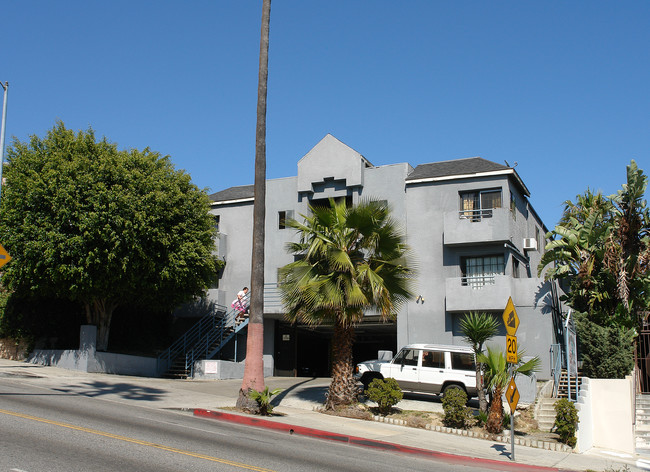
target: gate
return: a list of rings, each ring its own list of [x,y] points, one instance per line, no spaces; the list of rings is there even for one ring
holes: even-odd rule
[[[644,329],[639,333],[636,341],[635,358],[637,393],[650,393],[650,329]]]

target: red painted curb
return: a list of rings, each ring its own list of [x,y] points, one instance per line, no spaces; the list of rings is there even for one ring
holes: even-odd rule
[[[317,429],[281,423],[256,417],[202,409],[194,409],[193,414],[197,416],[279,431],[288,433],[334,441],[358,446],[369,447],[380,450],[413,454],[437,459],[442,461],[461,465],[478,466],[488,469],[504,471],[533,471],[547,472],[554,471],[559,472],[565,469],[561,469],[539,466],[464,456],[391,443],[329,432]]]

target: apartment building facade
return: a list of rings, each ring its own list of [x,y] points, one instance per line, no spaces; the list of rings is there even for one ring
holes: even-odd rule
[[[555,343],[550,285],[536,275],[544,244],[544,236],[547,230],[529,202],[530,193],[514,168],[476,157],[412,166],[407,163],[375,166],[359,153],[328,134],[297,163],[297,176],[267,180],[265,262],[265,364],[273,366],[275,375],[329,375],[331,328],[293,325],[285,321],[277,287],[278,269],[294,259],[286,250],[286,243],[296,239],[295,231],[285,226],[286,219],[309,214],[309,205],[325,203],[330,198],[343,199],[351,205],[363,198],[386,200],[392,209],[392,215],[404,229],[417,271],[416,298],[403,307],[393,322],[383,323],[369,312],[358,328],[354,350],[355,362],[376,358],[378,350],[396,350],[409,343],[465,344],[458,325],[462,315],[470,311],[486,311],[500,317],[511,296],[520,319],[518,339],[529,355],[539,355],[543,364],[539,379],[550,377],[549,347]],[[217,288],[208,291],[212,302],[227,306],[241,288],[250,284],[253,213],[253,185],[229,188],[212,194],[212,211],[219,227],[218,253],[227,262]],[[505,331],[504,326],[491,343],[504,349]],[[246,343],[239,343],[239,360]],[[225,350],[224,356],[234,356]]]

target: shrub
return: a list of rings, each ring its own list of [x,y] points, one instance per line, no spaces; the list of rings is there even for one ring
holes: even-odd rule
[[[577,425],[579,421],[577,411],[574,404],[566,399],[561,399],[556,402],[554,406],[556,413],[556,417],[554,425],[555,432],[560,436],[560,441],[574,448],[577,440],[575,436]]]
[[[445,391],[442,401],[444,413],[443,422],[445,426],[466,429],[473,417],[471,409],[466,406],[467,400],[468,400],[467,395],[461,388],[450,388]]]
[[[381,414],[385,416],[390,413],[392,406],[402,400],[403,394],[397,382],[394,378],[388,378],[386,379],[374,379],[369,385],[367,392],[368,398],[372,401],[377,403]]]
[[[267,416],[273,411],[273,405],[270,403],[272,396],[276,395],[282,391],[282,389],[274,389],[273,391],[269,391],[269,387],[267,385],[264,390],[261,392],[251,389],[249,396],[259,405],[259,411],[260,415]]]
[[[634,366],[633,331],[619,326],[611,326],[607,327],[601,326],[588,319],[585,315],[576,315],[576,325],[582,364],[582,375],[592,378],[621,379],[630,374]]]
[[[509,429],[510,429],[511,426],[510,421],[511,423],[511,418],[510,414],[504,412],[503,416],[502,427],[504,430]]]
[[[479,411],[476,416],[475,418],[476,420],[477,426],[483,427],[487,422],[488,417],[488,413],[483,411]]]

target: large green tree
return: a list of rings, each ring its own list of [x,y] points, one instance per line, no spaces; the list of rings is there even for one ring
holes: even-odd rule
[[[170,308],[204,291],[215,279],[220,264],[213,252],[215,231],[206,193],[192,184],[188,174],[175,170],[169,158],[147,149],[122,151],[104,138],[97,140],[92,129],[76,133],[59,122],[42,138],[33,135],[27,143],[15,139],[8,151],[8,160],[0,205],[0,239],[13,258],[3,274],[3,284],[14,292],[26,295],[51,296],[79,302],[85,307],[87,322],[98,327],[97,349],[105,350],[108,344],[111,316],[119,304],[145,305],[157,308]]]
[[[311,216],[303,216],[304,223],[293,220],[287,223],[298,231],[299,242],[288,244],[288,251],[298,259],[282,268],[280,288],[288,319],[314,325],[325,323],[333,325],[334,331],[332,342],[332,380],[325,405],[328,410],[356,402],[356,387],[354,382],[352,353],[355,325],[361,322],[367,310],[376,313],[384,320],[395,317],[403,303],[414,296],[411,291],[413,271],[407,259],[407,249],[404,236],[391,218],[388,206],[381,202],[366,200],[348,209],[344,202],[336,203],[330,199],[330,207],[310,207]]]

